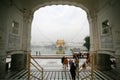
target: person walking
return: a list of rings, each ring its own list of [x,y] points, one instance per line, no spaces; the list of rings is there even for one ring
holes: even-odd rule
[[[65,57],[64,55],[61,59],[61,62],[64,68],[64,61]]]
[[[70,58],[69,63],[70,68],[73,62],[72,58],[71,60]]]
[[[39,55],[40,57],[41,53],[39,50]]]
[[[68,61],[67,57],[65,57],[64,61],[64,65],[65,71],[68,67]]]
[[[79,60],[76,56],[75,60],[75,64],[78,71],[79,65]]]
[[[88,52],[86,55],[86,63],[89,64],[90,62],[90,54]]]
[[[36,51],[36,57],[38,55],[38,51]]]
[[[72,80],[76,80],[76,68],[74,64],[74,62],[72,62],[70,69],[71,77],[72,75]]]

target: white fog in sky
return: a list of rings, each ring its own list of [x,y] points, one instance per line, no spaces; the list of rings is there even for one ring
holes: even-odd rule
[[[51,5],[53,6],[48,6],[40,8],[39,10],[35,11],[32,24],[31,35],[31,44],[38,44],[42,42],[50,42],[57,43],[55,42],[59,39],[63,39],[66,42],[84,42],[84,38],[87,36],[89,36],[89,24],[87,18],[86,12],[80,8],[79,7],[64,5]]]

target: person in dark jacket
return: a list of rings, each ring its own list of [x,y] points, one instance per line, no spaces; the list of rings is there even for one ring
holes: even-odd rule
[[[76,78],[76,68],[73,62],[72,63],[70,69],[71,77],[72,75],[72,80],[75,80]]]
[[[64,67],[64,61],[65,57],[64,55],[61,59],[61,63],[63,64]]]

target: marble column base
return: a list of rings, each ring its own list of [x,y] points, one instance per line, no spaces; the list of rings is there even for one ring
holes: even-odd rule
[[[97,68],[104,71],[106,70],[110,70],[111,68],[110,55],[106,54],[98,54],[97,59],[98,59],[97,62]]]
[[[26,68],[27,58],[26,54],[13,54],[11,57],[11,70],[14,71],[18,71]]]
[[[117,55],[115,56],[116,60],[116,65],[117,77],[116,76],[117,79],[115,80],[119,80],[120,78],[120,55]]]
[[[6,57],[4,56],[0,56],[0,80],[4,78],[5,77],[6,69]]]

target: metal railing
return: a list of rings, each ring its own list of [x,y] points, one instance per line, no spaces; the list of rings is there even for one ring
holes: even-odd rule
[[[27,53],[28,61],[28,65],[27,63],[28,67],[28,80],[30,80],[30,76],[32,76],[39,80],[43,80],[43,74],[44,70],[43,69],[38,63],[30,54],[30,52]],[[30,69],[30,64],[32,64],[41,74],[42,78],[40,79],[35,76],[29,73],[31,72]],[[34,62],[34,63],[31,61],[32,59]],[[36,65],[35,66],[35,64],[36,64]]]
[[[95,70],[94,63],[94,56],[96,53],[96,51],[92,51],[91,53],[90,51],[90,58],[89,56],[90,60],[91,70],[91,74],[88,75],[81,79],[82,80],[83,80],[91,76],[91,80],[94,80],[94,68]],[[80,79],[80,72],[84,70],[85,68],[89,66],[86,60],[79,68],[77,74],[78,72],[78,80]]]

